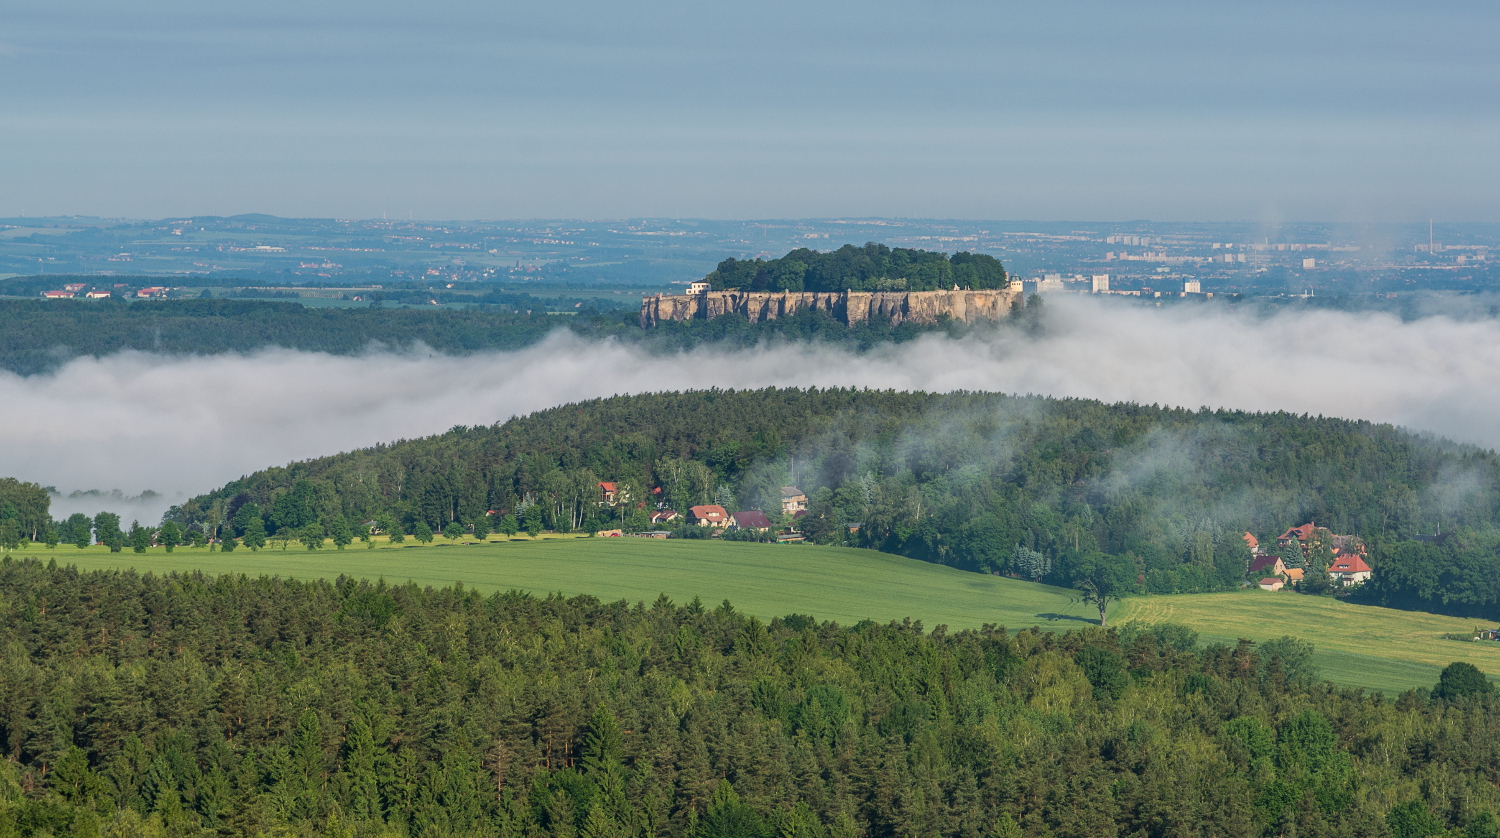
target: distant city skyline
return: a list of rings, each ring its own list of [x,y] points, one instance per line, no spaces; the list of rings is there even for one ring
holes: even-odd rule
[[[1500,121],[1490,109],[1500,77],[1493,41],[1500,15],[1494,4],[1450,2],[1417,6],[1387,2],[1207,6],[1185,2],[1008,4],[965,2],[616,4],[577,0],[547,4],[330,2],[314,5],[275,0],[244,8],[165,0],[15,0],[0,12],[0,70],[9,82],[0,114],[0,216],[81,214],[138,218],[259,212],[295,217],[491,219],[680,217],[719,218],[887,217],[1286,221],[1499,221]]]

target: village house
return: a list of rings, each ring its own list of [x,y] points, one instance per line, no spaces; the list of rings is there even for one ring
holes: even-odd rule
[[[781,490],[781,503],[783,514],[794,515],[807,509],[808,498],[801,490],[793,486],[783,486]]]
[[[773,524],[764,513],[759,511],[750,510],[736,513],[732,516],[735,527],[741,529],[750,529],[762,532],[767,532],[772,528]]]
[[[1298,527],[1289,528],[1285,533],[1277,538],[1277,548],[1283,548],[1289,545],[1292,539],[1297,539],[1299,543],[1305,546],[1311,538],[1317,528],[1313,521]]]
[[[599,482],[598,486],[601,496],[599,503],[600,506],[614,506],[616,502],[618,491],[617,484],[613,482]]]
[[[1279,591],[1284,587],[1284,583],[1280,578],[1274,577],[1260,578],[1258,585],[1260,589],[1268,591]]]
[[[66,299],[75,297],[75,292],[67,290],[50,290],[43,292],[43,297],[49,299]]]
[[[1284,575],[1286,579],[1287,583],[1295,587],[1303,581],[1305,574],[1304,568],[1287,568]]]
[[[1371,577],[1373,571],[1358,553],[1348,553],[1337,556],[1327,571],[1331,578],[1337,583],[1345,586],[1363,583]]]
[[[1282,576],[1286,575],[1287,570],[1281,557],[1273,555],[1263,555],[1256,555],[1252,560],[1249,570],[1250,574],[1267,573]]]
[[[688,516],[688,523],[693,525],[715,527],[719,528],[728,527],[732,520],[730,515],[724,507],[716,505],[691,506]]]
[[[112,293],[108,291],[97,290],[93,291],[90,291],[85,294],[85,299],[107,299],[111,297]]]
[[[76,293],[82,291],[87,287],[87,283],[70,283],[64,285],[62,289]]]
[[[669,523],[678,519],[682,516],[674,510],[656,510],[651,513],[649,517],[649,522],[654,525],[659,524]]]

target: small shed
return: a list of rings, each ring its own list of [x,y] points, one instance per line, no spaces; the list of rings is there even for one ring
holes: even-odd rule
[[[1283,582],[1280,578],[1270,577],[1260,579],[1258,585],[1262,590],[1271,591],[1280,591],[1284,586]]]

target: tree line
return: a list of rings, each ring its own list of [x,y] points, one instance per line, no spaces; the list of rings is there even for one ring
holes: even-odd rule
[[[738,289],[756,291],[816,292],[859,291],[920,291],[945,290],[955,286],[964,289],[993,289],[1006,287],[1010,279],[1001,263],[992,256],[963,252],[952,254],[905,248],[894,248],[871,242],[860,248],[848,244],[834,251],[820,252],[800,247],[777,259],[738,260],[732,257],[723,261],[705,278],[715,290]]]

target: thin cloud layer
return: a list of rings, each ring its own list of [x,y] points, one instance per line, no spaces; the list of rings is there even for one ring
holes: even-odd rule
[[[1076,298],[1052,301],[1047,336],[1032,341],[1005,329],[961,339],[934,336],[860,355],[824,345],[785,344],[748,350],[703,349],[664,358],[615,342],[588,342],[562,332],[527,350],[456,357],[427,353],[374,353],[353,358],[275,349],[249,355],[169,357],[131,351],[101,359],[77,359],[48,376],[0,375],[0,403],[10,406],[0,427],[0,473],[60,488],[161,492],[167,504],[261,468],[468,425],[487,424],[555,405],[613,394],[709,387],[844,386],[938,391],[985,390],[1181,405],[1302,412],[1389,422],[1491,447],[1500,440],[1500,323],[1432,317],[1406,323],[1389,316],[1318,312],[1284,314],[1265,319],[1217,308],[1145,308]]]

